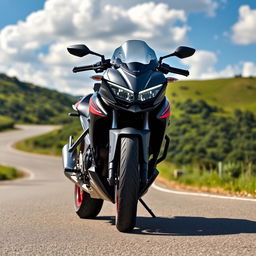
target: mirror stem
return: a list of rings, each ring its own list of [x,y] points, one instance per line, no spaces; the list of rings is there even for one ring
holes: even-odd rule
[[[175,56],[175,53],[171,53],[171,54],[164,56],[160,57],[159,60],[159,64],[161,64],[163,59],[170,57]]]
[[[104,55],[102,55],[92,51],[90,51],[91,54],[97,56],[101,57],[102,61],[106,60],[105,59]]]

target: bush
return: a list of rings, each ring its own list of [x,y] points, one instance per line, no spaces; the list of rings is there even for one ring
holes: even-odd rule
[[[0,164],[0,180],[11,180],[19,177],[20,175],[16,169],[11,167],[1,166]]]

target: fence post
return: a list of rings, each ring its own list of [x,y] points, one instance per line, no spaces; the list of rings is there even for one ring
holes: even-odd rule
[[[222,162],[218,162],[218,173],[219,177],[222,177]]]

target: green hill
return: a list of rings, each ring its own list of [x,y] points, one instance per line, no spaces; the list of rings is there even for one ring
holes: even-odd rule
[[[216,106],[223,109],[226,114],[233,113],[235,109],[246,110],[256,113],[256,77],[248,78],[238,78],[219,79],[209,80],[187,81],[180,81],[170,84],[167,90],[167,94],[168,98],[172,101],[179,102],[184,102],[188,99],[191,99],[195,101],[202,100],[206,102],[210,105]]]
[[[70,110],[70,106],[75,102],[75,97],[70,96],[66,94],[61,93],[57,91],[48,89],[34,85],[34,84],[22,82],[15,78],[0,74],[0,116],[4,116],[12,119],[16,122],[21,123],[36,123],[41,124],[60,123],[67,122],[67,114]],[[1,125],[1,118],[0,120],[0,127]]]

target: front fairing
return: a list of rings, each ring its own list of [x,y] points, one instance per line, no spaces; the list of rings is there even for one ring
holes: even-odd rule
[[[104,101],[109,105],[115,108],[125,109],[132,112],[137,112],[146,111],[154,107],[159,104],[163,100],[165,93],[165,89],[167,84],[167,80],[161,72],[150,69],[143,73],[139,72],[135,76],[132,72],[128,72],[126,69],[122,68],[114,69],[112,68],[107,70],[104,74],[101,87],[99,93]],[[141,91],[155,86],[163,83],[163,87],[156,97],[148,101],[142,102],[138,101],[130,102],[132,103],[125,102],[116,98],[113,94],[111,90],[108,85],[108,82],[111,82],[133,91],[136,95]]]

